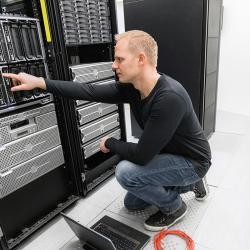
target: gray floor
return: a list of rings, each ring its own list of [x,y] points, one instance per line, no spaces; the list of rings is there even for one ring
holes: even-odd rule
[[[250,151],[250,117],[246,117],[225,112],[218,112],[216,131],[210,139],[213,157],[213,164],[208,174],[207,179],[210,186],[210,196],[205,202],[197,202],[192,192],[182,195],[187,204],[189,210],[185,218],[170,229],[179,229],[184,231],[194,239],[195,243],[195,249],[200,250],[250,250],[250,217],[248,214],[250,210],[250,193],[249,189],[250,177],[250,166],[248,158]],[[142,225],[143,220],[152,213],[155,209],[149,209],[143,213],[133,214],[127,212],[121,203],[125,192],[118,184],[113,177],[105,183],[93,192],[89,194],[87,198],[79,200],[76,204],[66,210],[66,213],[77,220],[82,224],[90,226],[105,214],[146,233],[152,236],[155,234],[144,231]],[[61,217],[57,218],[45,226],[22,244],[18,249],[33,250],[67,250],[80,249],[78,240]],[[179,250],[186,249],[184,242],[180,239],[174,236],[168,236],[164,241],[165,248]],[[144,248],[148,250],[153,249],[152,241]]]

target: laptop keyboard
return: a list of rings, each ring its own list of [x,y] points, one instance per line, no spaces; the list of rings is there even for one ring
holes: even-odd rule
[[[138,243],[135,242],[131,240],[127,239],[123,236],[120,235],[119,232],[115,232],[115,230],[106,225],[102,223],[101,223],[95,227],[94,230],[106,237],[110,239],[113,243],[116,249],[119,250],[132,250],[136,248],[138,244]]]

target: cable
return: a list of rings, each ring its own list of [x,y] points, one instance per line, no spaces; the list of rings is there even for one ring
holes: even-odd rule
[[[164,250],[161,245],[161,242],[165,236],[170,234],[175,235],[176,235],[182,238],[186,241],[187,245],[187,250],[194,250],[194,242],[191,237],[187,235],[187,234],[180,230],[163,230],[159,232],[159,233],[154,236],[154,246],[155,250]]]

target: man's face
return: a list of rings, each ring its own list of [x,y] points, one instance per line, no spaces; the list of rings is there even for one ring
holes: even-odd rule
[[[112,66],[113,70],[115,70],[120,82],[125,83],[132,83],[135,78],[137,77],[140,72],[139,63],[139,56],[136,54],[132,53],[128,46],[128,38],[122,38],[122,39],[118,41],[115,47],[115,59]]]

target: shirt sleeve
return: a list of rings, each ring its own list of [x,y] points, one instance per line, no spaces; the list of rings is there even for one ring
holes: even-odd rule
[[[50,80],[46,79],[45,81],[46,85],[46,90],[51,93],[68,98],[78,100],[82,100],[98,102],[113,103],[123,103],[129,101],[126,94],[126,86],[122,86],[122,84],[117,82],[103,84],[87,83],[89,84],[84,83],[69,81],[54,80]]]
[[[138,143],[123,142],[112,138],[107,139],[105,145],[110,151],[120,155],[124,159],[132,162],[139,165],[145,165],[164,148],[168,143],[171,139],[179,125],[186,111],[186,106],[185,102],[183,98],[174,93],[164,93],[156,98],[158,99],[153,103],[150,116],[145,125],[144,130],[138,142]]]

